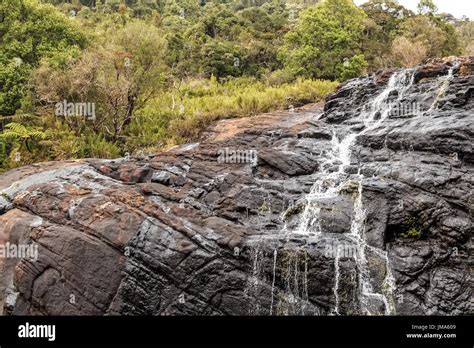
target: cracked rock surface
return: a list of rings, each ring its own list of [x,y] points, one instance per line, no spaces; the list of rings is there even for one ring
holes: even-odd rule
[[[0,303],[3,315],[283,315],[376,314],[439,315],[473,314],[472,280],[474,156],[473,152],[474,120],[474,58],[463,58],[456,63],[453,59],[435,60],[415,70],[413,84],[404,92],[402,103],[417,103],[423,114],[390,115],[377,126],[361,132],[368,126],[357,118],[368,104],[386,88],[390,74],[379,74],[346,82],[322,104],[312,104],[291,112],[277,112],[246,118],[220,121],[203,133],[199,143],[180,146],[154,155],[110,160],[92,159],[38,164],[15,169],[0,176],[0,245],[13,244],[37,245],[38,258],[0,258]],[[321,168],[337,138],[360,131],[351,147],[350,164],[344,167],[345,181],[335,196],[307,199],[316,181],[325,179]],[[356,245],[350,235],[358,211],[364,211],[362,242]],[[259,161],[218,160],[222,150],[247,155],[254,150]],[[303,234],[298,229],[304,218],[310,216]],[[366,266],[360,266],[361,246]],[[368,283],[372,296],[364,295]],[[450,68],[454,76],[447,80]]]

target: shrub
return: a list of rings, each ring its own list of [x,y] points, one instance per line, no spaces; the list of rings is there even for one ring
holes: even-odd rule
[[[349,60],[345,63],[339,65],[337,71],[338,69],[338,77],[340,81],[345,81],[345,80],[357,77],[366,72],[368,65],[363,54],[359,54],[354,56]]]
[[[94,134],[90,134],[75,139],[75,145],[76,149],[75,153],[75,157],[84,158],[114,158],[119,157],[121,152],[119,148],[114,144],[105,140],[105,138],[101,135]]]

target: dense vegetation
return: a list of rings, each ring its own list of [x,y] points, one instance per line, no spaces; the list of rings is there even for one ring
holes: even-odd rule
[[[350,0],[301,1],[263,0],[42,0],[1,0],[0,12],[0,170],[44,160],[89,157],[115,157],[130,153],[142,153],[193,140],[211,122],[218,119],[248,115],[320,101],[341,81],[382,68],[417,65],[427,58],[474,53],[474,25],[467,18],[457,19],[448,14],[440,14],[430,0],[421,0],[416,14],[392,0],[370,0],[359,8]],[[93,105],[93,115],[58,112],[58,107],[71,103]]]

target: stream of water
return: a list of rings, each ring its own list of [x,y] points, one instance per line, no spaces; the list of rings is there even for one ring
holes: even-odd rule
[[[291,230],[284,227],[284,233],[290,236],[297,236],[314,240],[327,240],[327,235],[338,243],[340,238],[349,243],[355,252],[351,257],[356,266],[357,276],[357,285],[358,311],[362,314],[380,314],[391,315],[396,314],[394,298],[395,282],[391,270],[390,261],[386,251],[367,244],[365,236],[366,226],[366,211],[363,205],[363,190],[365,177],[360,171],[360,166],[357,174],[350,174],[348,168],[352,163],[353,151],[357,138],[364,134],[381,128],[391,113],[393,108],[403,102],[404,95],[414,82],[415,69],[406,69],[395,73],[391,76],[386,86],[368,105],[359,115],[357,119],[350,119],[354,124],[363,125],[356,130],[348,131],[350,125],[334,125],[330,149],[321,155],[322,162],[319,167],[318,176],[305,200],[304,207],[297,227]],[[326,231],[321,223],[321,202],[331,200],[337,201],[342,192],[349,187],[353,190],[353,216],[351,217],[350,230],[342,236]],[[306,259],[304,276],[299,275],[298,253],[288,260],[286,272],[286,292],[289,297],[288,306],[305,297],[306,301],[300,301],[308,304],[308,264]],[[334,280],[333,284],[334,306],[332,314],[336,315],[345,314],[341,307],[342,263],[346,255],[341,255],[337,246],[334,255]],[[446,76],[438,78],[437,91],[428,113],[438,106],[452,79],[456,66],[452,67]],[[275,250],[272,257],[271,302],[270,314],[275,314],[275,273],[277,269],[277,257],[281,255]],[[382,284],[374,278],[368,261],[374,258],[382,261],[384,270]],[[305,315],[305,305],[298,307]],[[304,285],[300,293],[299,279]],[[259,272],[254,268],[254,277]],[[288,307],[282,314],[288,314]]]

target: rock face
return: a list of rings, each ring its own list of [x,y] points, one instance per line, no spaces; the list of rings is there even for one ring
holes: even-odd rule
[[[223,315],[438,314],[443,315],[472,314],[472,250],[474,95],[474,58],[436,60],[416,69],[375,75],[345,83],[323,105],[309,105],[294,112],[282,112],[220,122],[203,134],[200,143],[177,147],[156,155],[112,160],[87,160],[33,165],[8,172],[0,177],[0,246],[36,246],[37,257],[0,258],[0,297],[3,314],[26,315]]]

